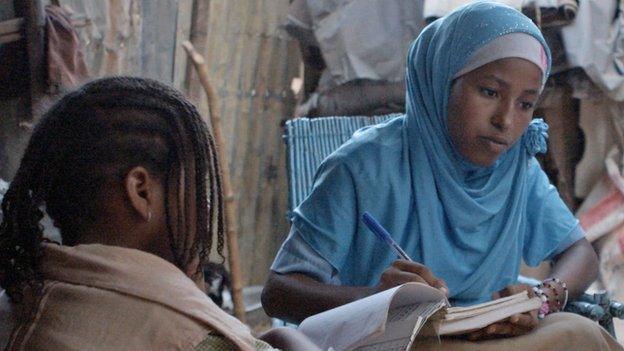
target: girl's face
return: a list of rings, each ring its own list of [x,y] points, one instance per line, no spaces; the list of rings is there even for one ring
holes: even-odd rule
[[[534,63],[518,58],[506,58],[489,63],[458,78],[453,83],[449,100],[447,124],[450,136],[457,150],[467,159],[476,165],[490,166],[519,139],[532,119],[534,108],[539,96],[542,82],[542,72]]]

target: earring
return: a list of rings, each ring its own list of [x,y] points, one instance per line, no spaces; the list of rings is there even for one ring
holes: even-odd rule
[[[148,216],[147,221],[150,222],[152,218],[152,214],[151,209],[148,213]]]

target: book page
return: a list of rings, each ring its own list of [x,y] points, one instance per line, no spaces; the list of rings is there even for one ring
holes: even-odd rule
[[[514,304],[503,306],[487,312],[470,317],[456,320],[444,320],[440,326],[439,333],[441,335],[445,335],[464,334],[470,331],[477,330],[487,326],[495,322],[500,321],[515,314],[527,312],[533,310],[539,309],[542,303],[541,299],[538,297],[534,297]]]
[[[426,322],[428,318],[445,305],[443,301],[438,301],[440,302],[415,304],[392,308],[389,312],[384,333],[375,337],[368,339],[360,346],[356,347],[356,351],[397,350],[409,350],[412,343],[421,328]]]
[[[525,297],[524,300],[528,299],[528,294],[526,291],[522,291],[522,292],[512,295],[493,300],[478,304],[474,305],[467,306],[461,307],[450,307],[447,312],[451,314],[469,311],[474,310],[480,310],[489,306],[500,304],[511,300],[522,299]]]
[[[513,295],[492,301],[488,303],[462,308],[449,308],[445,317],[446,320],[455,320],[474,316],[486,313],[487,312],[503,308],[512,305],[520,303],[529,299],[527,291],[523,291],[523,292]]]
[[[389,310],[395,308],[426,302],[447,302],[443,293],[435,288],[419,283],[408,283],[333,309],[307,318],[300,325],[298,329],[309,337],[315,344],[323,349],[333,348],[337,350],[348,350],[370,338],[378,336],[384,333]],[[411,335],[414,325],[412,324],[410,331],[407,335]],[[398,318],[405,320],[411,317]]]

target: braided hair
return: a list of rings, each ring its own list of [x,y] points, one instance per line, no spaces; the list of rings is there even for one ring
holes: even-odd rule
[[[37,125],[25,151],[19,168],[2,202],[3,221],[0,225],[0,284],[14,301],[20,301],[25,289],[41,287],[41,279],[38,270],[44,240],[41,223],[44,208],[60,229],[64,244],[72,245],[79,241],[81,230],[98,218],[104,196],[101,190],[107,182],[122,181],[128,171],[140,165],[164,180],[167,223],[175,264],[184,271],[197,256],[201,259],[196,272],[184,272],[189,275],[199,274],[211,250],[213,233],[217,235],[217,251],[223,261],[224,225],[222,186],[215,142],[194,106],[178,92],[153,80],[130,77],[112,77],[94,81],[63,97],[45,114]],[[195,206],[195,223],[189,223],[190,206]],[[194,183],[195,194],[190,192]]]

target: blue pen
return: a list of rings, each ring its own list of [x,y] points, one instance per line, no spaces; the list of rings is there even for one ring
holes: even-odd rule
[[[402,258],[409,261],[413,261],[407,254],[392,238],[386,229],[368,212],[364,212],[362,216],[362,220],[371,231],[380,239],[387,244]]]

